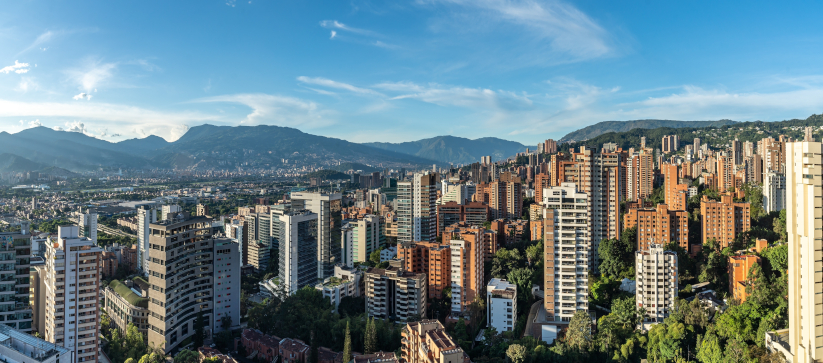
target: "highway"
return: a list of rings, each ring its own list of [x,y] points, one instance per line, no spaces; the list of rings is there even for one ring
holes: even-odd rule
[[[114,229],[110,227],[100,224],[98,224],[98,231],[106,234],[118,236],[134,238],[135,238],[136,240],[137,236],[123,231],[118,229]]]

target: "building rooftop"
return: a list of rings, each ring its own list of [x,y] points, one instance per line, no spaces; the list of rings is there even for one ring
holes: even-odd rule
[[[4,346],[23,355],[34,359],[38,361],[42,361],[59,354],[69,353],[69,349],[51,343],[44,340],[16,330],[5,325],[0,325],[0,345]]]
[[[117,294],[123,298],[132,305],[144,308],[148,308],[148,298],[144,298],[138,295],[131,289],[124,284],[117,280],[113,280],[109,283],[109,287]]]

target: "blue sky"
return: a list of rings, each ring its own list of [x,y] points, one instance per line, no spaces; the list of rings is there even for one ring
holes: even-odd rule
[[[187,1],[21,1],[4,3],[0,10],[0,130],[13,133],[37,125],[81,132],[113,142],[153,134],[172,140],[179,138],[190,127],[205,123],[220,125],[279,125],[357,142],[381,141],[398,142],[448,134],[472,138],[492,136],[533,144],[603,120],[664,119],[695,120],[777,120],[801,118],[823,111],[823,30],[818,19],[823,3],[667,1],[417,0],[407,1],[209,0]]]

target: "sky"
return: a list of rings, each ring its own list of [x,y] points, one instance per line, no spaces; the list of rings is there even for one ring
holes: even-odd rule
[[[156,135],[173,142],[191,127],[203,124],[240,126],[273,125],[292,127],[313,134],[360,142],[402,142],[443,135],[473,138],[497,137],[532,145],[601,121],[642,119],[772,121],[805,117],[823,111],[823,29],[819,20],[823,2],[706,1],[398,0],[389,1],[233,0],[151,1],[20,0],[0,6],[0,131],[13,133],[36,126],[79,132],[113,142]]]

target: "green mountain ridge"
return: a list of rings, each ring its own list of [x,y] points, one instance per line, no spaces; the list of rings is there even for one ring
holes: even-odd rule
[[[375,142],[363,144],[378,148],[407,154],[451,164],[467,164],[478,162],[482,156],[491,156],[493,160],[505,159],[519,152],[525,152],[527,147],[520,143],[492,137],[479,138],[474,140],[462,137],[448,136],[438,136],[432,138],[400,143],[391,143]]]
[[[692,128],[719,127],[734,124],[738,122],[730,120],[706,121],[687,121],[667,120],[648,119],[644,120],[618,121],[603,121],[572,132],[566,135],[558,141],[558,143],[575,142],[585,141],[606,133],[613,132],[624,132],[636,129],[678,128]]]

